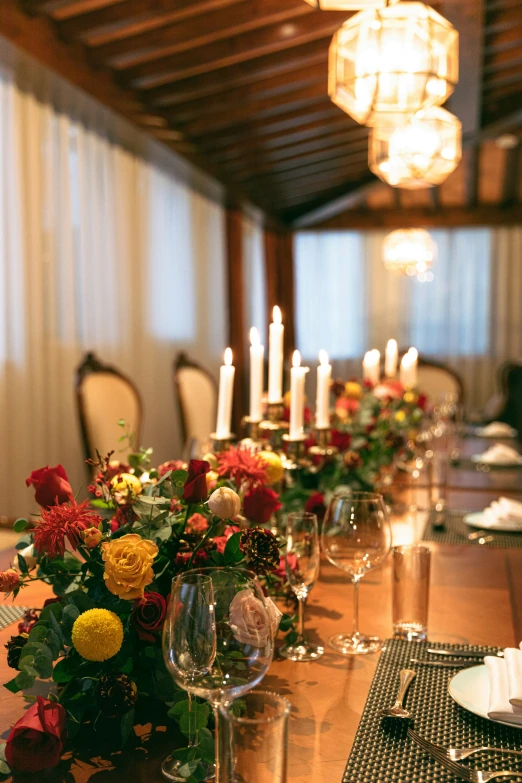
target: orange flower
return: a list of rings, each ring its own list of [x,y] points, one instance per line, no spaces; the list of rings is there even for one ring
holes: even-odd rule
[[[159,550],[156,544],[149,540],[143,539],[138,534],[129,534],[102,544],[102,557],[105,563],[105,571],[104,578],[108,590],[114,594],[126,600],[134,600],[143,596],[145,587],[153,581],[154,575],[152,564]]]
[[[11,592],[19,585],[20,581],[20,576],[14,569],[10,568],[5,571],[0,573],[0,591],[7,593]]]

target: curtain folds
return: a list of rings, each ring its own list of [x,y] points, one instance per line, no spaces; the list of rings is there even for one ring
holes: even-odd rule
[[[297,344],[309,364],[316,362],[319,349],[324,348],[331,355],[335,373],[341,377],[360,376],[362,356],[366,350],[376,347],[383,352],[388,338],[394,337],[403,348],[413,344],[422,354],[452,365],[465,381],[467,408],[481,408],[495,391],[497,369],[505,360],[522,360],[522,226],[496,229],[470,228],[431,231],[439,250],[432,283],[423,283],[387,272],[381,261],[381,245],[386,233],[345,231],[301,232],[295,236],[295,271]]]
[[[35,467],[62,462],[75,489],[85,482],[73,386],[74,370],[87,350],[94,350],[102,360],[115,365],[133,379],[143,396],[145,415],[143,444],[153,446],[155,462],[179,455],[181,447],[173,396],[172,360],[182,348],[212,371],[217,371],[227,339],[226,300],[225,218],[220,187],[75,88],[31,60],[0,38],[0,403],[3,414],[0,418],[0,514],[14,516],[36,510],[23,480]]]

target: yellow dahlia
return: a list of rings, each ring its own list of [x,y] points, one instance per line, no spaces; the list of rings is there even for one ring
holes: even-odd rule
[[[259,455],[265,463],[267,476],[269,484],[274,484],[281,480],[284,476],[284,470],[281,459],[276,452],[266,451],[261,451]]]
[[[104,609],[95,608],[85,611],[75,620],[72,630],[72,640],[74,648],[84,659],[92,661],[103,661],[113,657],[118,653],[122,645],[124,632],[121,620],[114,612]]]

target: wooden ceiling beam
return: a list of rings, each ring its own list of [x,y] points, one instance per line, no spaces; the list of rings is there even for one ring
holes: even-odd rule
[[[358,168],[351,165],[332,171],[311,174],[305,178],[291,183],[281,182],[272,184],[271,189],[271,193],[277,196],[278,201],[286,196],[290,198],[305,196],[312,192],[327,191],[340,183],[344,183],[348,182],[352,185],[356,184],[364,173],[365,165]],[[253,194],[259,193],[259,189],[252,187]],[[266,192],[265,187],[260,190]]]
[[[328,171],[335,167],[335,164],[349,161],[357,163],[367,160],[367,148],[365,144],[358,147],[348,148],[343,144],[317,153],[302,156],[297,159],[274,164],[270,164],[270,168],[245,171],[240,174],[234,172],[234,178],[241,182],[265,182],[269,185],[282,179],[290,181],[294,172],[305,175],[311,171]]]
[[[56,11],[65,9],[66,13],[72,9],[72,12],[82,13],[85,6],[90,7],[89,0],[86,3],[81,0],[71,0],[71,2],[62,2],[59,0],[18,0],[18,7],[28,16],[44,15],[49,15]],[[102,0],[101,6],[111,5],[119,1],[117,0]]]
[[[484,134],[489,136],[522,126],[522,90],[511,93],[503,97],[492,97],[488,100],[487,109],[483,114]]]
[[[374,211],[362,210],[356,210],[346,211],[334,217],[306,226],[300,226],[301,230],[341,230],[360,230],[404,228],[408,227],[445,228],[465,226],[494,226],[501,225],[522,224],[522,204],[516,204],[508,208],[497,207],[488,204],[472,208],[453,206],[436,210],[427,208],[391,209],[383,209]]]
[[[325,202],[330,203],[337,198],[342,198],[346,201],[352,200],[354,205],[362,203],[366,195],[364,180],[368,180],[372,187],[375,185],[374,178],[370,175],[366,175],[354,183],[353,179],[346,178],[339,183],[330,183],[330,187],[323,185],[319,188],[311,187],[305,192],[293,196],[281,197],[284,208],[282,213],[287,224],[298,227],[298,216],[309,212],[321,209]]]
[[[506,150],[505,158],[501,205],[505,207],[513,204],[517,201],[521,170],[520,142],[516,147]]]
[[[235,88],[254,86],[265,80],[278,77],[291,81],[293,73],[309,66],[320,67],[327,62],[327,50],[329,37],[303,45],[290,50],[258,58],[254,63],[248,62],[211,72],[142,92],[142,98],[150,105],[160,107],[170,107],[220,94]]]
[[[288,22],[294,23],[299,17],[314,14],[314,9],[302,0],[287,0],[282,4],[280,0],[241,0],[243,1],[228,8],[211,11],[202,16],[182,22],[166,23],[154,30],[136,34],[97,46],[90,45],[90,50],[95,61],[116,68],[131,67],[214,44],[219,41],[226,40],[248,33],[259,31],[263,28]]]
[[[244,62],[253,61],[265,55],[291,49],[300,45],[332,35],[339,26],[339,17],[337,13],[332,15],[338,19],[332,21],[331,14],[325,15],[319,12],[299,19],[294,23],[275,25],[245,34],[234,39],[218,41],[212,45],[196,48],[184,53],[161,58],[141,65],[117,71],[123,84],[138,89],[145,89],[203,74]]]

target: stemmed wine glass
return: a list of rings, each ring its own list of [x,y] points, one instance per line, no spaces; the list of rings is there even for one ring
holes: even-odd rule
[[[335,635],[328,640],[328,644],[336,651],[346,655],[371,653],[380,650],[383,642],[377,637],[363,636],[359,631],[358,604],[358,586],[361,579],[369,570],[382,564],[391,549],[391,527],[386,507],[382,495],[368,492],[336,493],[331,501],[324,518],[322,532],[322,542],[325,555],[332,564],[348,573],[354,586],[354,617],[352,634],[346,633]]]
[[[314,513],[302,512],[296,512],[288,514],[286,533],[287,543],[285,555],[285,562],[287,579],[298,600],[298,638],[293,644],[285,646],[278,651],[283,657],[296,661],[309,661],[319,658],[324,652],[323,647],[312,645],[305,636],[304,623],[304,609],[308,595],[319,576],[320,552],[317,517]]]
[[[215,716],[216,736],[215,783],[221,783],[218,733],[218,708],[252,689],[262,680],[271,662],[273,653],[273,641],[279,622],[277,610],[264,595],[255,574],[244,568],[200,568],[186,572],[173,580],[171,598],[163,632],[163,649],[166,666],[176,683],[183,689],[210,702]]]

